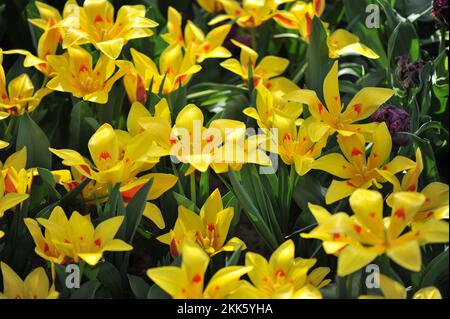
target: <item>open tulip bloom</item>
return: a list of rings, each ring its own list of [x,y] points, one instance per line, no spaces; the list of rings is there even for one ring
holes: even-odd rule
[[[37,0],[0,1],[0,299],[146,299],[171,298],[184,300],[177,313],[191,314],[203,308],[205,317],[220,309],[192,306],[188,299],[263,299],[267,301],[223,303],[232,314],[234,305],[247,314],[268,314],[273,299],[448,299],[449,173],[446,167],[449,146],[448,99],[448,0],[412,1],[238,0],[115,1],[111,0]]]

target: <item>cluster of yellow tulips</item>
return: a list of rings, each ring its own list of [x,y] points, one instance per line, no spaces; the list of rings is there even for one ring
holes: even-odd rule
[[[130,106],[121,129],[112,123],[99,124],[87,144],[88,157],[77,149],[50,147],[48,151],[55,155],[55,169],[50,172],[56,184],[69,194],[75,190],[80,212],[57,205],[49,206],[46,214],[20,216],[34,243],[34,253],[52,266],[49,277],[43,267],[36,268],[23,280],[3,260],[0,265],[4,288],[0,298],[58,298],[55,266],[73,264],[95,267],[104,263],[106,254],[132,251],[137,248],[121,234],[127,217],[120,213],[99,217],[90,213],[96,207],[109,206],[116,189],[126,210],[136,196],[150,184],[141,214],[153,223],[139,227],[166,231],[155,238],[178,264],[151,267],[146,273],[149,279],[173,298],[294,298],[307,299],[323,297],[322,289],[334,281],[329,273],[342,277],[355,273],[381,256],[412,272],[419,272],[423,267],[421,246],[449,242],[449,186],[435,181],[422,188],[419,179],[424,168],[421,149],[416,147],[414,160],[402,155],[393,156],[393,141],[387,124],[370,121],[372,114],[396,94],[394,89],[382,87],[364,87],[348,100],[340,97],[339,57],[350,54],[378,60],[379,55],[363,44],[357,36],[343,29],[327,33],[328,58],[334,60],[323,82],[323,93],[310,88],[301,88],[284,74],[292,62],[283,57],[259,54],[255,47],[236,38],[226,43],[235,26],[251,33],[268,21],[310,44],[313,20],[322,17],[326,1],[264,0],[196,0],[208,16],[208,31],[191,21],[183,22],[183,15],[173,7],[167,7],[167,24],[160,34],[156,31],[161,25],[149,18],[145,5],[123,5],[115,14],[113,4],[107,0],[85,0],[81,7],[75,0],[68,0],[62,12],[43,2],[35,1],[39,16],[28,21],[40,30],[36,54],[20,49],[0,50],[0,121],[9,121],[35,111],[46,97],[58,91],[96,107],[109,108],[112,87],[120,87],[126,93]],[[318,266],[319,258],[297,258],[294,240],[286,236],[268,259],[257,252],[246,252],[243,265],[227,264],[208,276],[208,266],[217,255],[236,254],[247,249],[245,240],[231,234],[242,207],[230,203],[218,188],[204,196],[202,203],[195,197],[178,205],[178,214],[173,224],[158,204],[160,198],[183,186],[181,179],[188,175],[195,190],[196,176],[213,172],[227,185],[221,174],[238,172],[246,165],[273,166],[272,155],[278,156],[300,178],[308,174],[324,172],[334,177],[324,193],[326,208],[311,202],[302,214],[312,214],[316,222],[314,228],[296,233],[296,242],[302,238],[320,240],[325,253],[337,257],[337,269]],[[193,104],[174,105],[171,96],[187,86],[201,70],[206,59],[224,59],[219,66],[240,78],[239,88],[253,90],[254,104],[243,106],[241,116],[247,122],[226,118],[207,119],[202,108]],[[8,211],[18,215],[34,195],[31,191],[40,168],[27,166],[28,149],[24,147],[11,154],[0,166],[0,219]],[[42,86],[37,88],[28,74],[24,73],[8,81],[2,63],[7,54],[24,56],[23,67],[37,69],[45,77]],[[407,298],[406,287],[386,273],[380,276],[381,295],[361,295],[360,298]],[[161,37],[165,44],[159,55],[151,57],[133,47],[134,39]],[[413,298],[442,298],[437,287],[426,287],[415,292]],[[249,136],[245,131],[255,122],[260,131]],[[0,229],[0,241],[14,235],[6,229]],[[349,202],[348,212],[336,212],[331,205],[337,202],[339,211]],[[6,149],[12,141],[1,137],[0,148]],[[159,96],[158,102],[148,108],[150,96]],[[159,169],[166,163],[172,164],[169,170]],[[233,57],[233,49],[240,53],[239,59]],[[331,27],[325,21],[320,21],[326,30]],[[184,169],[177,172],[175,163]]]

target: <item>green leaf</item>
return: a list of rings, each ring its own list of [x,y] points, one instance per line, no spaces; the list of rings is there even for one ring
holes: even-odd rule
[[[128,278],[130,286],[134,295],[137,299],[146,299],[149,293],[150,287],[150,286],[143,278],[134,275],[128,274]]]
[[[73,106],[70,118],[69,131],[69,148],[74,149],[78,149],[82,148],[87,150],[87,143],[92,133],[92,128],[85,120],[86,118],[94,116],[92,109],[88,102],[80,101]]]
[[[108,262],[103,262],[99,264],[99,271],[97,277],[98,280],[102,283],[104,287],[106,287],[113,298],[119,298],[123,296],[124,290],[121,283],[121,277],[120,273],[115,266]]]
[[[88,281],[80,286],[80,288],[71,290],[74,292],[70,295],[70,299],[94,299],[96,293],[99,287],[100,287],[100,283],[97,281]]]
[[[328,54],[327,37],[326,31],[322,23],[318,17],[314,17],[311,30],[310,41],[307,51],[307,58],[308,66],[306,72],[306,83],[309,89],[315,90],[319,98],[323,101],[323,83],[326,76],[331,67],[332,62],[329,58]]]
[[[421,285],[422,288],[438,285],[438,280],[441,275],[445,273],[448,275],[449,263],[449,252],[447,248],[446,250],[433,259],[422,272]]]
[[[51,154],[49,150],[50,145],[47,137],[41,129],[31,118],[27,112],[21,117],[20,121],[18,134],[16,144],[16,152],[25,147],[27,148],[27,167],[40,167],[50,169],[51,167]]]

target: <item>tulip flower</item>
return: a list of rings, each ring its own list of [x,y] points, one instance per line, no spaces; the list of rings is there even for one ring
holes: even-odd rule
[[[305,41],[309,42],[310,35],[311,31],[312,21],[315,16],[320,17],[324,11],[325,5],[325,0],[314,0],[311,2],[307,3],[303,1],[298,1],[292,5],[289,11],[283,10],[274,13],[273,18],[278,24],[287,29],[297,30],[301,36]]]
[[[233,251],[239,248],[246,249],[245,245],[239,238],[234,237],[226,241],[230,225],[234,215],[234,211],[233,207],[223,208],[221,194],[217,188],[208,198],[202,207],[199,214],[192,211],[181,205],[178,208],[178,217],[173,230],[157,238],[161,242],[169,245],[172,256],[179,256],[183,250],[183,246],[186,240],[191,240],[197,243],[207,254],[212,256],[223,251]]]
[[[204,120],[203,113],[198,107],[193,104],[189,104],[180,111],[177,117],[169,137],[171,146],[170,152],[172,156],[181,162],[191,164],[190,168],[186,172],[187,176],[196,170],[204,172],[210,167],[217,173],[227,172],[230,165],[233,170],[239,170],[243,163],[253,163],[261,165],[270,165],[270,160],[264,152],[259,149],[260,144],[265,143],[267,140],[260,135],[254,135],[246,138],[245,134],[246,128],[244,123],[238,121],[225,119],[213,120],[207,129],[203,126]]]
[[[416,221],[424,221],[431,218],[444,219],[449,219],[449,185],[439,182],[432,182],[424,187],[420,192],[422,194],[427,198],[414,219]],[[380,172],[387,180],[393,184],[394,188],[393,192],[419,192],[419,178],[423,168],[422,154],[420,148],[416,148],[416,160],[415,165],[404,174],[402,178],[402,182],[399,181],[396,176],[384,171]],[[392,195],[387,198],[388,205],[392,199]]]
[[[392,147],[392,141],[389,132],[385,123],[381,123],[375,131],[373,135],[373,145],[369,156],[366,162],[366,150],[364,137],[360,134],[355,134],[348,136],[338,135],[338,143],[344,155],[336,153],[327,154],[314,162],[311,168],[322,170],[343,179],[343,181],[333,180],[326,194],[326,203],[329,204],[333,203],[348,196],[359,188],[370,188],[373,184],[378,188],[382,187],[381,183],[387,182],[385,178],[386,174],[394,175],[404,170],[411,169],[414,165],[413,161],[403,156],[397,156],[388,163]]]
[[[249,68],[251,68],[254,87],[257,87],[260,83],[264,83],[270,79],[275,77],[283,73],[289,64],[289,60],[274,56],[265,56],[257,65],[258,53],[249,47],[237,41],[232,39],[232,43],[241,49],[240,61],[234,58],[229,59],[219,64],[222,66],[222,67],[240,76],[244,81],[248,82],[249,78]]]
[[[325,136],[316,143],[312,142],[308,134],[308,130],[311,124],[311,123],[316,120],[311,117],[307,119],[301,124],[298,130],[295,120],[275,112],[273,126],[278,129],[277,153],[278,153],[285,164],[290,165],[294,164],[297,173],[301,176],[305,175],[312,167],[313,162],[321,155],[321,151],[325,147],[327,140]]]
[[[177,10],[172,7],[169,7],[168,12],[168,24],[167,22],[168,33],[161,35],[162,38],[170,45],[179,45],[186,49],[190,45],[194,46],[196,62],[200,63],[209,58],[227,58],[231,56],[231,53],[225,48],[222,45],[231,29],[231,25],[222,25],[210,31],[206,36],[202,30],[191,21],[188,21],[183,34],[182,27],[182,16]]]
[[[241,283],[240,277],[246,274],[252,267],[234,266],[224,267],[214,274],[205,287],[205,274],[210,260],[208,255],[201,248],[191,241],[187,240],[183,245],[183,249],[181,267],[169,266],[153,268],[147,270],[148,277],[175,299],[221,299],[228,298],[230,295]]]
[[[358,297],[358,299],[380,299],[384,298],[389,299],[407,299],[407,290],[403,285],[396,281],[380,273],[379,277],[380,289],[383,295],[384,296],[374,295],[363,295]],[[442,299],[440,291],[435,287],[431,287],[420,288],[412,297],[412,299]]]
[[[217,13],[223,10],[223,6],[220,0],[197,0],[197,2],[203,9],[212,14]]]
[[[67,48],[77,45],[91,43],[99,50],[110,59],[114,60],[118,58],[123,48],[128,41],[133,39],[149,37],[153,34],[152,28],[157,27],[157,23],[145,17],[146,10],[144,5],[127,5],[121,6],[114,22],[114,7],[108,0],[85,0],[83,8],[78,6],[75,0],[68,0],[65,11],[69,12],[62,22],[65,32],[63,44],[63,48]]]
[[[45,271],[41,266],[35,269],[23,280],[6,264],[4,262],[0,262],[0,266],[3,279],[3,293],[0,293],[0,299],[58,299],[59,293],[55,289],[53,284],[50,288],[49,280]]]
[[[71,47],[62,55],[52,55],[47,58],[49,64],[54,70],[56,75],[47,83],[47,87],[55,91],[68,92],[75,96],[84,100],[102,104],[107,103],[109,93],[114,83],[127,73],[131,66],[131,63],[127,61],[115,61],[102,54],[93,68],[92,57],[86,50],[79,47]],[[116,72],[116,65],[118,69]]]
[[[241,7],[240,1],[232,0],[219,0],[222,4],[224,8],[225,14],[218,15],[209,22],[209,25],[213,25],[230,19],[235,20],[240,27],[247,28],[254,28],[259,26],[266,21],[271,19],[273,14],[277,9],[280,4],[295,1],[293,0],[262,0],[264,1],[251,0],[243,1],[242,5]]]
[[[242,111],[244,114],[256,120],[259,127],[266,130],[272,128],[275,114],[281,114],[293,120],[297,120],[301,114],[303,110],[302,104],[285,100],[284,97],[288,92],[296,91],[298,87],[287,79],[282,77],[277,77],[277,78],[270,80],[264,85],[260,85],[256,87],[257,92],[256,107],[248,107]]]
[[[12,80],[7,84],[4,70],[2,65],[3,57],[3,52],[0,48],[0,120],[8,117],[11,115],[15,116],[24,114],[26,112],[33,112],[40,103],[43,97],[49,94],[52,91],[46,88],[38,89],[36,92],[32,82],[28,74],[22,74]]]
[[[118,216],[107,219],[94,228],[89,215],[83,216],[75,210],[68,219],[62,208],[58,206],[52,212],[48,219],[40,218],[36,220],[29,218],[25,218],[24,221],[36,245],[35,252],[41,257],[52,262],[64,264],[69,257],[71,261],[78,263],[82,260],[92,266],[97,264],[103,256],[103,252],[108,251],[127,251],[132,250],[132,246],[119,239],[114,238],[124,219],[124,216]],[[42,234],[39,225],[45,227],[45,238]]]
[[[411,228],[407,229],[425,201],[425,196],[419,193],[405,192],[398,192],[393,195],[391,205],[391,215],[384,220],[383,215],[383,197],[378,191],[358,189],[350,196],[350,205],[355,215],[351,217],[344,213],[339,213],[339,216],[332,215],[322,208],[313,205],[309,206],[316,216],[321,216],[318,220],[319,225],[308,234],[301,234],[302,237],[319,239],[328,244],[329,251],[338,255],[338,267],[337,272],[339,276],[346,276],[360,269],[370,263],[378,256],[385,254],[396,263],[402,267],[415,272],[420,270],[422,264],[420,246],[430,243],[444,243],[448,242],[449,231],[447,222],[432,219],[432,223],[421,223],[413,224]],[[336,240],[336,245],[332,247],[332,242]]]
[[[307,104],[310,112],[318,121],[310,130],[310,135],[313,141],[317,141],[325,135],[337,132],[341,135],[346,136],[352,135],[356,133],[362,133],[369,139],[378,124],[373,123],[361,124],[354,123],[367,118],[378,109],[380,105],[387,101],[394,93],[392,89],[370,87],[364,88],[357,93],[352,99],[344,111],[341,102],[339,90],[338,75],[338,61],[336,61],[327,75],[324,81],[323,88],[325,104],[321,102],[314,91],[305,89],[290,93],[285,98],[292,101]]]
[[[193,74],[198,73],[201,69],[200,65],[195,64],[195,50],[190,46],[183,55],[182,47],[178,45],[173,45],[166,48],[160,56],[159,65],[159,69],[156,65],[149,57],[133,49],[130,50],[133,59],[134,65],[131,69],[125,76],[123,80],[126,91],[131,102],[139,101],[143,104],[146,100],[146,91],[151,90],[152,93],[158,94],[161,89],[164,95],[175,91],[187,84]]]
[[[327,43],[329,50],[329,58],[338,58],[339,56],[350,55],[361,55],[366,57],[370,59],[378,59],[379,57],[375,52],[363,44],[360,43],[360,39],[355,35],[343,29],[336,29],[327,39]]]
[[[51,55],[55,55],[59,44],[62,42],[64,34],[64,30],[61,25],[62,18],[57,9],[49,5],[36,0],[35,4],[39,12],[40,18],[30,19],[28,21],[39,28],[43,30],[43,33],[38,41],[37,56],[34,55],[27,50],[17,49],[7,51],[4,53],[17,54],[25,55],[24,66],[27,67],[34,67],[47,77],[51,76],[53,70],[48,63],[47,57]]]
[[[323,298],[319,289],[325,287],[331,281],[328,279],[323,280],[331,270],[325,267],[319,267],[310,272],[317,259],[309,259],[295,258],[295,247],[292,240],[287,240],[275,250],[268,261],[262,256],[256,253],[248,252],[245,258],[245,265],[251,268],[248,275],[252,284],[247,282],[239,287],[232,295],[232,298],[242,298],[246,299],[261,298],[266,299],[270,298],[279,299],[318,299]]]

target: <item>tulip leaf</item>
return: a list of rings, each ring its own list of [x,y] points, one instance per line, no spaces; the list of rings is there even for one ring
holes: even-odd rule
[[[25,114],[21,116],[16,144],[16,151],[18,151],[25,147],[27,148],[27,167],[40,167],[50,169],[51,167],[51,154],[48,150],[50,146],[47,136],[42,130],[31,118],[29,114]]]
[[[73,149],[83,149],[82,153],[87,153],[87,143],[89,139],[93,132],[93,128],[85,121],[86,118],[94,116],[91,107],[88,102],[80,101],[74,105],[71,112],[69,128],[69,147]]]
[[[146,299],[149,293],[150,287],[150,286],[143,278],[134,275],[128,274],[128,278],[131,289],[134,295],[137,299]]]
[[[99,267],[99,271],[97,275],[97,278],[104,286],[109,292],[113,298],[120,298],[123,296],[124,290],[121,283],[121,277],[120,273],[115,266],[110,263],[105,261],[100,263],[98,267]]]
[[[307,51],[307,55],[308,67],[306,71],[306,83],[309,89],[315,90],[319,98],[323,101],[323,83],[326,76],[331,67],[331,61],[328,56],[327,35],[323,24],[318,17],[314,17],[311,29],[310,42]]]
[[[70,299],[94,299],[95,295],[97,291],[100,287],[100,283],[97,281],[89,281],[79,286],[81,287],[77,289],[73,289],[73,293],[71,294]]]
[[[423,288],[438,285],[439,283],[439,279],[443,274],[447,273],[448,277],[449,261],[449,252],[448,248],[432,260],[426,267],[422,272],[421,282],[420,286]]]

